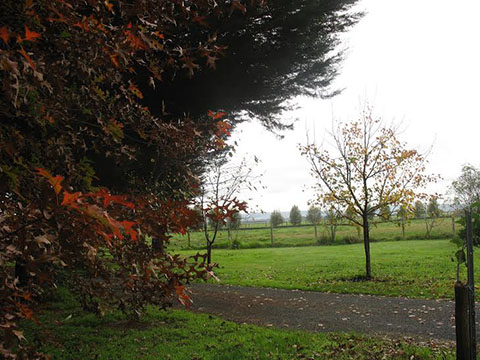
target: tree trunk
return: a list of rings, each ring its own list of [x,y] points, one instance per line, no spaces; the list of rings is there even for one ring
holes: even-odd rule
[[[369,227],[368,219],[367,215],[363,215],[363,229],[364,245],[366,260],[366,277],[367,279],[371,279],[371,269],[370,248]]]
[[[455,226],[455,219],[453,215],[451,219],[452,221],[452,233],[454,237],[456,235]]]
[[[188,245],[189,250],[191,247],[191,242],[190,231],[187,231]]]
[[[228,239],[231,245],[231,248],[233,248],[233,239],[230,226],[227,229]]]
[[[315,224],[314,222],[314,227],[315,239],[316,244],[318,241],[317,226],[316,222]]]
[[[211,242],[207,242],[207,264],[211,264],[211,258],[212,244]]]

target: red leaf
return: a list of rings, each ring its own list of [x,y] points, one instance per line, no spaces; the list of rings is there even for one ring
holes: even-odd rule
[[[39,175],[40,175],[48,179],[51,179],[52,177],[52,176],[48,170],[41,168],[35,168],[35,169]]]
[[[176,293],[181,304],[187,307],[188,308],[189,307],[191,303],[191,299],[190,298],[185,292],[185,286],[183,285],[176,285],[175,288]]]
[[[227,115],[227,113],[223,112],[217,112],[213,118],[214,119],[216,119],[214,120],[222,118]]]
[[[10,38],[10,34],[7,27],[5,26],[4,26],[0,28],[0,37],[3,41],[7,46]]]
[[[53,177],[50,172],[42,168],[36,168],[37,173],[42,176],[45,177],[52,186],[56,194],[58,195],[62,189],[61,183],[64,179],[64,177],[58,175],[58,176]]]
[[[21,54],[26,58],[33,70],[34,69],[35,71],[35,63],[33,61],[23,48],[22,46],[21,49],[21,50],[17,51]]]
[[[66,191],[64,191],[63,196],[64,194],[63,200],[61,204],[63,206],[74,206],[75,208],[75,204],[74,204],[81,194],[80,192],[70,193]]]
[[[133,240],[131,241],[137,241],[137,237],[138,233],[132,227],[137,224],[135,223],[137,222],[124,220],[124,221],[121,222],[122,225],[126,234]]]
[[[42,36],[40,35],[42,34],[32,31],[30,31],[28,27],[25,24],[25,36],[24,40],[29,41],[34,41]]]

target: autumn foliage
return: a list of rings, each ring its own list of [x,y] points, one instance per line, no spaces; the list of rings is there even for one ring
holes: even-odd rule
[[[0,354],[6,358],[42,357],[25,341],[19,325],[21,319],[35,320],[36,306],[47,291],[61,283],[70,287],[81,300],[84,308],[101,314],[105,309],[116,308],[137,317],[148,303],[164,307],[176,299],[187,305],[190,300],[183,285],[194,278],[206,278],[212,273],[202,254],[187,258],[169,255],[166,250],[170,234],[183,232],[199,219],[190,206],[198,188],[198,177],[206,161],[223,147],[232,127],[222,111],[213,111],[199,118],[190,118],[187,114],[171,112],[166,106],[158,113],[153,113],[144,99],[145,86],[153,87],[166,79],[173,82],[178,77],[191,77],[206,67],[212,68],[224,54],[225,46],[216,43],[216,35],[209,30],[209,22],[223,21],[230,16],[242,16],[248,5],[238,0],[230,2],[155,0],[72,0],[5,0],[0,5],[0,78],[2,85],[0,105]],[[262,2],[252,1],[248,6],[258,6]]]
[[[311,172],[316,180],[316,203],[325,205],[334,214],[341,214],[353,223],[362,228],[366,262],[366,278],[371,279],[370,238],[369,219],[387,206],[396,209],[412,209],[415,199],[425,197],[425,186],[438,180],[438,176],[427,172],[427,156],[415,149],[409,148],[408,144],[398,139],[398,128],[384,123],[374,115],[371,107],[367,106],[358,120],[339,125],[331,134],[332,148],[320,147],[315,144],[310,144],[300,147],[301,153],[307,157],[311,166]]]

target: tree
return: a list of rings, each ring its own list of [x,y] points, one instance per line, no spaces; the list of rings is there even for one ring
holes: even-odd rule
[[[318,233],[317,226],[320,222],[322,218],[321,211],[321,209],[312,205],[312,206],[309,207],[306,220],[308,221],[314,225],[314,228],[315,242],[318,242]]]
[[[425,211],[425,207],[422,201],[418,200],[416,200],[414,206],[414,214],[415,218],[424,218],[426,213]]]
[[[390,126],[386,126],[378,119],[373,117],[371,109],[367,108],[362,114],[360,119],[347,124],[340,124],[331,134],[335,148],[335,155],[331,155],[327,149],[318,148],[314,143],[301,147],[302,154],[308,157],[311,167],[313,176],[317,178],[318,200],[335,208],[338,212],[345,213],[345,209],[351,209],[355,216],[346,215],[350,221],[362,227],[364,247],[366,262],[366,278],[371,279],[370,239],[369,234],[369,216],[385,206],[410,206],[416,195],[416,190],[437,178],[425,173],[425,157],[416,150],[407,148],[406,144],[397,140],[396,128]]]
[[[270,218],[270,222],[272,227],[276,227],[282,224],[284,221],[283,217],[280,211],[278,210],[274,210],[271,214]]]
[[[306,219],[311,223],[315,225],[315,224],[319,224],[322,218],[321,209],[312,205],[312,206],[309,207]]]
[[[438,204],[437,198],[436,196],[432,196],[429,201],[427,207],[427,214],[426,212],[427,217],[433,218],[437,218],[441,216],[441,211]]]
[[[396,217],[396,221],[397,225],[401,228],[402,232],[402,238],[405,239],[405,230],[407,223],[409,223],[412,216],[412,212],[409,210],[411,209],[406,206],[401,206],[397,211]]]
[[[7,0],[0,2],[0,77],[2,81],[0,100],[0,276],[3,282],[0,297],[0,349],[2,357],[15,358],[40,357],[24,343],[19,329],[20,319],[34,319],[36,307],[45,290],[56,287],[59,272],[66,277],[65,281],[87,309],[100,313],[103,307],[116,308],[137,317],[148,303],[164,308],[175,299],[186,305],[191,301],[183,286],[195,278],[206,278],[212,274],[204,255],[170,256],[164,246],[173,233],[183,233],[198,220],[191,206],[198,189],[198,178],[208,161],[224,148],[232,126],[223,111],[206,111],[193,119],[179,103],[156,109],[144,94],[164,81],[174,82],[180,72],[191,77],[202,67],[208,67],[223,51],[212,28],[205,27],[200,20],[206,19],[220,23],[243,12],[233,7],[239,2],[199,2],[192,6],[187,3],[168,0],[138,1],[72,1],[52,0],[20,1]],[[252,9],[260,4],[253,0],[247,7]]]
[[[391,212],[390,207],[389,205],[386,205],[380,208],[380,214],[379,214],[382,220],[389,220],[391,216]]]
[[[295,206],[292,206],[289,217],[289,220],[292,225],[300,225],[302,220],[302,216],[298,207],[299,206],[293,205]]]
[[[325,219],[325,224],[327,231],[330,235],[332,245],[335,241],[336,235],[336,231],[341,219],[343,218],[342,214],[338,213],[334,207],[330,207],[326,214]]]
[[[452,182],[451,188],[455,195],[454,199],[454,203],[463,207],[468,206],[476,202],[480,202],[480,170],[469,164],[467,164],[462,166],[461,175],[457,179]]]
[[[466,219],[465,210],[470,210],[472,218],[472,229],[473,241],[476,246],[480,246],[480,170],[471,165],[467,164],[462,167],[461,175],[455,180],[452,183],[451,189],[453,190],[455,196],[453,201],[457,208],[461,213],[459,223],[464,226],[460,231],[456,240],[463,246],[465,246],[466,232]]]
[[[427,209],[426,213],[424,215],[424,219],[426,230],[427,238],[431,238],[431,231],[433,230],[434,226],[438,225],[438,219],[441,215],[441,213],[437,200],[437,196],[431,196],[428,202]]]
[[[231,3],[240,7],[244,13],[243,17],[240,11],[234,11],[228,22],[221,22],[208,18],[204,20],[216,34],[219,50],[205,58],[215,71],[195,69],[195,77],[186,76],[186,72],[178,74],[183,77],[172,82],[167,78],[146,94],[147,100],[159,108],[165,103],[167,107],[178,106],[177,112],[187,112],[195,116],[203,114],[210,108],[220,108],[240,118],[257,118],[268,128],[284,127],[278,116],[284,110],[288,108],[288,100],[300,95],[329,97],[337,92],[328,90],[329,85],[337,73],[338,64],[343,56],[336,51],[339,34],[345,31],[357,22],[361,15],[350,10],[356,2],[351,0],[327,1],[317,1],[301,0],[296,1],[276,0],[267,0],[264,7],[245,9],[240,1]]]
[[[238,247],[236,244],[238,232],[241,226],[242,218],[240,212],[235,212],[231,217],[227,219],[227,223],[226,225],[228,234],[228,238],[231,244],[232,249],[233,248]],[[235,231],[235,239],[233,238],[232,231]]]
[[[225,226],[230,218],[230,221],[237,214],[242,211],[246,211],[246,203],[237,199],[238,193],[247,187],[251,187],[252,169],[244,159],[238,164],[232,164],[228,162],[225,155],[212,163],[210,170],[202,178],[200,195],[198,201],[198,205],[202,211],[203,221],[204,226],[203,230],[206,242],[207,252],[207,264],[211,264],[211,258],[212,248],[221,227]]]

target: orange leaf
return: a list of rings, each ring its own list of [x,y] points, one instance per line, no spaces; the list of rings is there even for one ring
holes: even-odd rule
[[[64,179],[64,177],[60,176],[56,176],[49,180],[49,181],[53,188],[56,194],[58,195],[62,189],[61,183]]]
[[[164,34],[163,34],[158,31],[157,31],[153,33],[161,39],[164,39]]]
[[[24,40],[29,41],[34,41],[42,36],[40,35],[42,34],[32,31],[30,31],[28,27],[25,24],[25,36]]]
[[[0,37],[6,45],[7,44],[8,44],[10,38],[10,34],[7,27],[5,26],[4,26],[0,28]]]
[[[109,54],[110,58],[112,62],[115,66],[117,68],[121,67],[120,66],[120,65],[117,58],[118,55],[116,54]]]
[[[190,297],[185,293],[185,286],[183,285],[177,285],[176,284],[175,289],[178,299],[182,305],[183,305],[188,308],[190,307],[191,301]]]
[[[39,176],[40,175],[48,179],[51,179],[52,177],[51,173],[47,170],[42,168],[35,168],[35,172],[36,170]]]
[[[53,117],[48,113],[45,116],[45,118],[49,123],[53,125],[55,122]]]
[[[227,115],[227,113],[225,112],[217,112],[213,118],[214,119],[216,119],[214,120],[222,118]]]
[[[113,11],[113,6],[114,6],[113,4],[108,2],[109,1],[105,1],[105,4],[109,11]]]
[[[22,46],[20,51],[19,49],[19,53],[25,57],[29,63],[33,70],[35,70],[35,63],[33,61],[23,48]]]
[[[129,90],[140,99],[143,99],[143,95],[141,91],[139,90],[137,86],[132,83],[129,87]]]
[[[63,196],[63,200],[61,204],[62,206],[66,205],[67,206],[75,206],[74,203],[80,196],[81,194],[80,192],[70,193],[66,191],[64,191]]]

